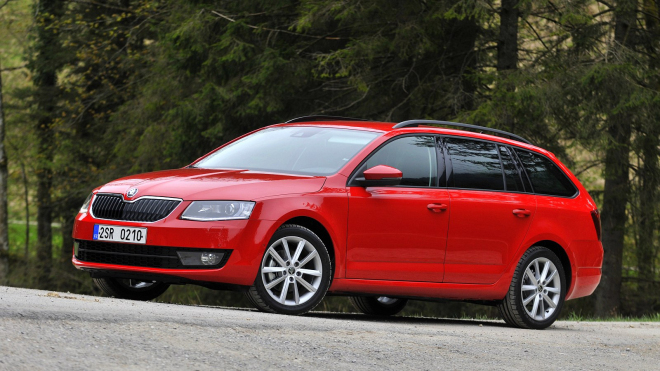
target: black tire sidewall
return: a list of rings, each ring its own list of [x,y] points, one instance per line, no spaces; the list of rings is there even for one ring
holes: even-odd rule
[[[325,245],[319,237],[311,231],[306,228],[295,225],[288,225],[279,229],[274,233],[265,250],[260,262],[258,274],[254,285],[259,295],[271,309],[278,313],[285,314],[302,314],[311,310],[319,304],[323,299],[330,285],[331,279],[333,274],[331,261]],[[266,256],[267,250],[273,243],[282,238],[292,236],[303,238],[312,244],[315,248],[320,258],[323,270],[321,278],[321,283],[311,300],[296,306],[283,305],[272,298],[265,287],[263,281],[261,271],[263,264],[263,260]]]
[[[161,282],[154,282],[153,286],[141,289],[133,289],[125,286],[119,279],[108,277],[95,280],[98,286],[108,295],[123,299],[146,301],[152,300],[160,296],[169,288],[169,284]]]
[[[520,308],[520,316],[522,320],[529,328],[536,329],[543,329],[548,327],[554,323],[561,313],[565,299],[567,287],[564,268],[561,262],[555,253],[548,249],[543,247],[535,247],[531,254],[526,254],[520,262],[517,268],[517,281],[512,283],[515,296],[514,300],[517,307]],[[560,300],[552,315],[544,321],[538,321],[530,318],[523,304],[523,298],[521,292],[521,286],[524,279],[525,270],[532,261],[540,257],[546,258],[553,262],[558,271],[561,284]]]

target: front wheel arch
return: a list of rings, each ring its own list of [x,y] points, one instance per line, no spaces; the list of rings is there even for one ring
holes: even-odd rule
[[[278,228],[278,229],[285,225],[292,224],[304,227],[310,230],[318,236],[324,244],[330,257],[331,263],[333,268],[336,268],[336,262],[335,245],[331,236],[326,227],[316,219],[306,216],[298,216],[284,221]],[[334,277],[334,271],[332,277]]]

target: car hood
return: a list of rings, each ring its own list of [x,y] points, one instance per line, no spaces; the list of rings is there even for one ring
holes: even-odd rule
[[[144,196],[155,196],[179,198],[186,200],[255,200],[266,197],[286,194],[305,193],[315,192],[321,189],[327,178],[318,176],[304,176],[264,173],[242,170],[223,170],[184,168],[185,169],[168,170],[135,175],[117,179],[99,188],[97,192],[123,194],[125,199],[134,199]],[[131,197],[126,196],[130,188],[138,188],[137,193]]]

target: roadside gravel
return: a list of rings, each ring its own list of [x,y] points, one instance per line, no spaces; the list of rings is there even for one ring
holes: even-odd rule
[[[558,322],[549,329],[542,331],[512,329],[497,321],[473,321],[404,317],[382,319],[350,314],[315,313],[304,316],[286,316],[260,313],[252,310],[142,302],[4,287],[0,286],[0,370],[167,370],[340,369],[363,370],[402,369],[429,370],[433,369],[490,370],[520,369],[611,370],[660,370],[660,323],[620,322]]]

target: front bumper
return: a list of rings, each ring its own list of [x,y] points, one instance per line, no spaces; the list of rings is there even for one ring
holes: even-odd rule
[[[106,272],[113,271],[127,273],[162,275],[177,277],[190,281],[214,282],[235,285],[249,286],[253,284],[257,274],[260,261],[269,239],[271,229],[275,228],[274,221],[254,219],[210,222],[201,222],[177,219],[179,214],[176,209],[171,215],[162,220],[151,223],[131,222],[97,219],[88,213],[78,214],[75,221],[73,235],[74,240],[85,241],[93,241],[94,224],[99,224],[148,228],[146,245],[152,249],[162,247],[230,251],[230,255],[221,268],[204,269],[198,267],[187,269],[180,267],[173,269],[83,261],[73,254],[72,263],[76,268],[88,271],[98,270]],[[183,202],[177,209],[184,210],[189,202]]]

